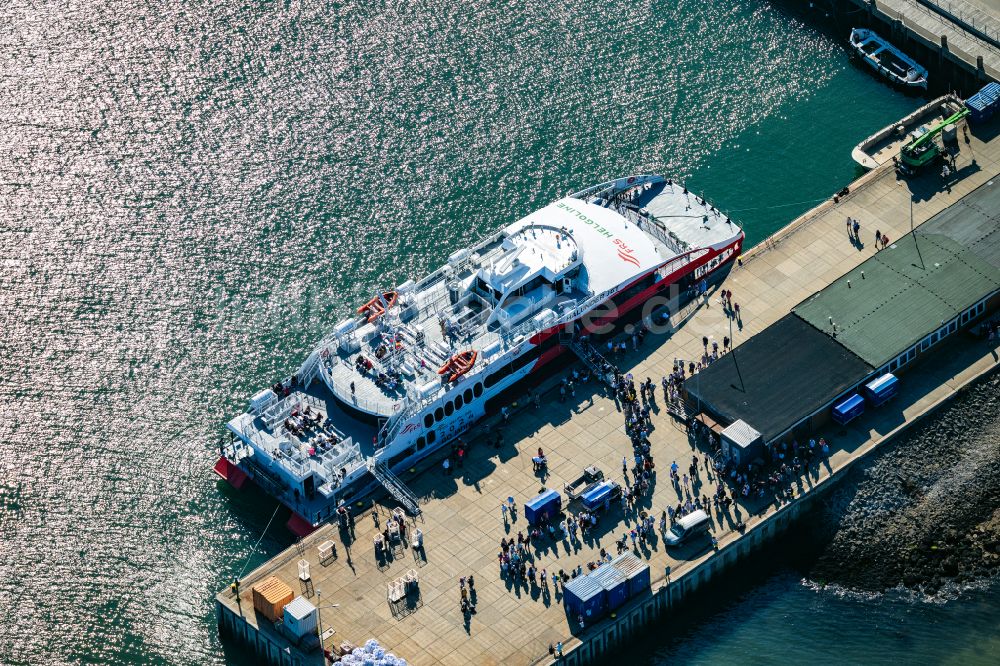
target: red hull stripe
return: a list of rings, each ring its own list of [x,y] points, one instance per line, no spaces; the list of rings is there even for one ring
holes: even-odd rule
[[[224,457],[220,457],[214,466],[213,471],[237,490],[241,489],[244,484],[248,479],[248,475]]]
[[[299,537],[306,537],[316,529],[312,524],[293,511],[291,516],[285,526],[294,534]]]

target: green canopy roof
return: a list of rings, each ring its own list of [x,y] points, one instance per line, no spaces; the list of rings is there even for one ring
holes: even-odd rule
[[[794,313],[821,331],[835,336],[837,341],[875,368],[883,365],[987,295],[1000,289],[1000,269],[984,260],[981,252],[976,252],[943,233],[927,233],[921,228],[916,233],[905,236],[794,308]]]

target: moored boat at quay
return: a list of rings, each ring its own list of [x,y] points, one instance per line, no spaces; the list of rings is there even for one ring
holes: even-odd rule
[[[657,175],[638,175],[606,182],[567,196],[527,216],[477,244],[452,253],[446,264],[426,277],[380,292],[337,326],[315,348],[294,376],[252,396],[246,411],[226,424],[231,438],[223,445],[215,472],[238,487],[249,478],[294,511],[288,527],[302,535],[332,517],[340,504],[362,497],[381,482],[403,505],[417,512],[416,502],[392,472],[416,463],[466,431],[486,414],[497,412],[510,389],[566,352],[568,339],[596,333],[675,287],[685,293],[728,269],[740,253],[744,237],[742,229],[720,210],[676,181]]]
[[[850,35],[850,45],[855,54],[869,67],[892,83],[906,89],[927,90],[928,71],[914,60],[872,30],[861,28],[854,28]]]

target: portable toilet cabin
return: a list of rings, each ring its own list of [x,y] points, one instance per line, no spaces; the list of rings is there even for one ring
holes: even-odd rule
[[[610,564],[605,564],[600,567],[589,575],[597,581],[605,591],[607,598],[607,603],[609,611],[614,611],[625,603],[629,597],[629,586],[628,581],[622,573]]]
[[[873,406],[880,406],[895,396],[898,392],[899,381],[893,374],[887,373],[865,384],[864,389],[865,396]]]
[[[616,490],[620,492],[620,486],[613,481],[605,480],[591,488],[582,494],[581,499],[584,507],[589,511],[594,511],[603,508],[604,504],[614,498],[616,494]]]
[[[864,400],[858,393],[854,393],[833,407],[831,415],[833,420],[839,424],[844,425],[860,415],[864,412],[865,404]]]
[[[651,576],[649,563],[641,561],[633,552],[626,552],[612,560],[611,566],[620,571],[628,582],[629,598],[645,593],[651,588]]]
[[[548,518],[554,518],[560,513],[562,504],[561,497],[557,491],[548,489],[525,503],[524,509],[525,517],[530,525],[534,525],[542,521],[543,517]]]
[[[308,634],[315,634],[317,630],[318,620],[317,608],[303,596],[298,596],[284,607],[284,625],[288,632],[297,639],[300,639]]]
[[[762,434],[742,420],[737,420],[726,428],[720,434],[720,439],[724,455],[731,459],[737,467],[744,467],[756,459],[763,456],[763,439]]]
[[[571,619],[575,620],[581,614],[584,618],[586,624],[601,618],[607,611],[607,594],[599,582],[593,576],[587,575],[570,580],[564,587],[564,603],[567,609],[571,614]]]

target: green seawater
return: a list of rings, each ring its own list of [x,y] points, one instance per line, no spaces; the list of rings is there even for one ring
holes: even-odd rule
[[[432,270],[457,249],[572,190],[626,174],[656,170],[683,179],[745,225],[750,243],[758,242],[857,176],[851,146],[918,105],[850,64],[844,46],[850,26],[810,12],[804,3],[690,0],[555,2],[421,0],[417,2],[136,0],[57,2],[9,0],[0,6],[0,393],[0,645],[0,663],[211,664],[244,659],[218,642],[213,595],[246,565],[254,567],[290,543],[279,525],[250,554],[275,505],[260,494],[231,492],[211,474],[222,424],[241,410],[252,393],[295,370],[318,339],[369,294]],[[829,632],[857,613],[843,601],[766,578],[746,595],[768,594],[818,614]],[[789,631],[778,637],[748,631],[739,641],[750,652],[791,661]],[[957,644],[979,630],[959,598],[939,611],[959,624],[946,637]],[[724,650],[726,633],[705,631],[699,646]],[[759,615],[751,602],[748,611],[724,618],[737,629]],[[879,627],[852,625],[859,651]],[[994,600],[984,610],[995,625],[1000,614]]]

